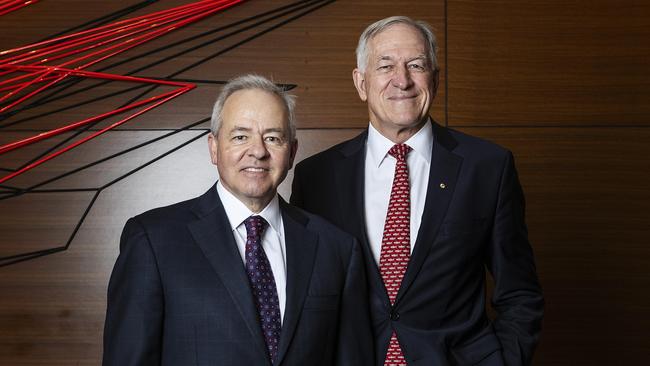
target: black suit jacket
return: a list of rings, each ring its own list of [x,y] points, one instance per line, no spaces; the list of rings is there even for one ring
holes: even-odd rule
[[[494,144],[433,124],[434,141],[427,193],[423,216],[413,252],[395,303],[392,307],[367,241],[364,217],[364,167],[367,132],[305,160],[296,166],[293,184],[292,203],[324,217],[358,238],[364,248],[369,282],[371,307],[378,364],[382,364],[392,331],[396,331],[403,351],[409,365],[526,365],[530,363],[540,330],[543,310],[543,300],[524,220],[524,199],[510,152]],[[498,315],[493,322],[486,316],[486,266],[495,281],[492,303]]]
[[[267,353],[247,275],[226,215],[216,190],[213,186],[208,192],[198,198],[167,207],[152,210],[129,220],[123,231],[119,255],[110,280],[104,338],[104,365],[126,366],[159,365],[187,366],[192,365],[271,365]],[[365,275],[360,247],[355,239],[322,219],[280,201],[285,233],[287,272],[286,304],[276,365],[371,365],[374,360]]]

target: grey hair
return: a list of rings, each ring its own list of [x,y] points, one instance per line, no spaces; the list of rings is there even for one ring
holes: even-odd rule
[[[214,136],[218,134],[222,121],[222,110],[227,99],[234,93],[241,90],[257,89],[277,95],[282,101],[288,113],[288,123],[290,131],[290,140],[294,141],[296,133],[295,116],[294,110],[295,108],[295,96],[290,94],[285,90],[268,79],[262,76],[254,74],[246,74],[234,78],[228,81],[222,89],[214,105],[211,118],[211,131]]]
[[[370,25],[364,30],[359,39],[358,45],[356,49],[357,67],[363,73],[368,63],[368,42],[377,35],[391,26],[398,24],[402,24],[410,26],[414,28],[421,33],[428,48],[428,57],[433,70],[438,70],[437,55],[438,50],[436,38],[430,25],[424,21],[414,20],[405,16],[394,16],[382,19]]]

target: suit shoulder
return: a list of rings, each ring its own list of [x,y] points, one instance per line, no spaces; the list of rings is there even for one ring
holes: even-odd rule
[[[475,159],[479,161],[501,161],[511,154],[509,150],[489,140],[471,135],[452,129],[446,129],[450,134],[458,143],[457,147],[453,151],[465,158]]]
[[[195,205],[198,198],[193,198],[188,200],[161,207],[151,209],[133,217],[131,220],[135,220],[145,227],[172,227],[180,224],[184,224],[194,216],[192,209]]]
[[[353,138],[339,143],[313,155],[308,157],[296,164],[296,169],[298,170],[303,169],[318,168],[324,165],[331,164],[343,158],[348,154],[357,150],[365,145],[365,139],[366,133],[365,131]]]
[[[340,154],[339,150],[337,149],[337,145],[315,154],[304,159],[296,164],[296,170],[303,169],[307,169],[325,164],[339,158]]]

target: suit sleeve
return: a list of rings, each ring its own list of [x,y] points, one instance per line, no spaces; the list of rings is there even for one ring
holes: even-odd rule
[[[347,268],[345,285],[341,300],[341,307],[339,323],[339,333],[337,351],[337,366],[355,366],[374,365],[374,354],[373,337],[370,320],[366,277],[361,247],[357,241],[353,238],[353,246]]]
[[[107,311],[104,332],[103,366],[160,365],[163,315],[163,290],[156,260],[145,230],[133,217],[126,224],[121,237],[120,252],[112,273],[108,288]]]
[[[508,366],[529,365],[532,361],[532,356],[540,334],[544,302],[536,271],[532,249],[529,243],[527,229],[525,223],[525,205],[523,192],[516,173],[513,156],[509,151],[503,168],[487,265],[494,279],[495,286],[491,303],[498,314],[493,325],[503,348],[503,355]]]

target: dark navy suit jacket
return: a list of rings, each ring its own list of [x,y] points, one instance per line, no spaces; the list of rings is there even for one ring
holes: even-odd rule
[[[119,255],[112,274],[108,291],[108,304],[104,335],[104,366],[166,365],[175,366],[204,365],[271,365],[267,353],[247,275],[226,215],[216,190],[213,186],[208,192],[198,198],[167,207],[152,210],[129,220],[123,231]],[[354,238],[322,219],[280,201],[285,233],[287,272],[286,304],[276,365],[372,365],[374,359],[364,266],[360,246]]]
[[[391,334],[396,331],[408,365],[529,365],[540,332],[543,309],[543,300],[524,220],[524,198],[510,152],[492,143],[433,124],[434,140],[428,186],[422,220],[412,255],[395,304],[391,306],[378,269],[367,242],[364,214],[364,171],[367,131],[353,139],[342,143],[299,163],[295,170],[291,200],[293,204],[324,217],[358,238],[362,243],[365,254],[378,365],[382,364]],[[491,273],[495,283],[492,304],[498,315],[492,322],[486,314],[486,267]]]

